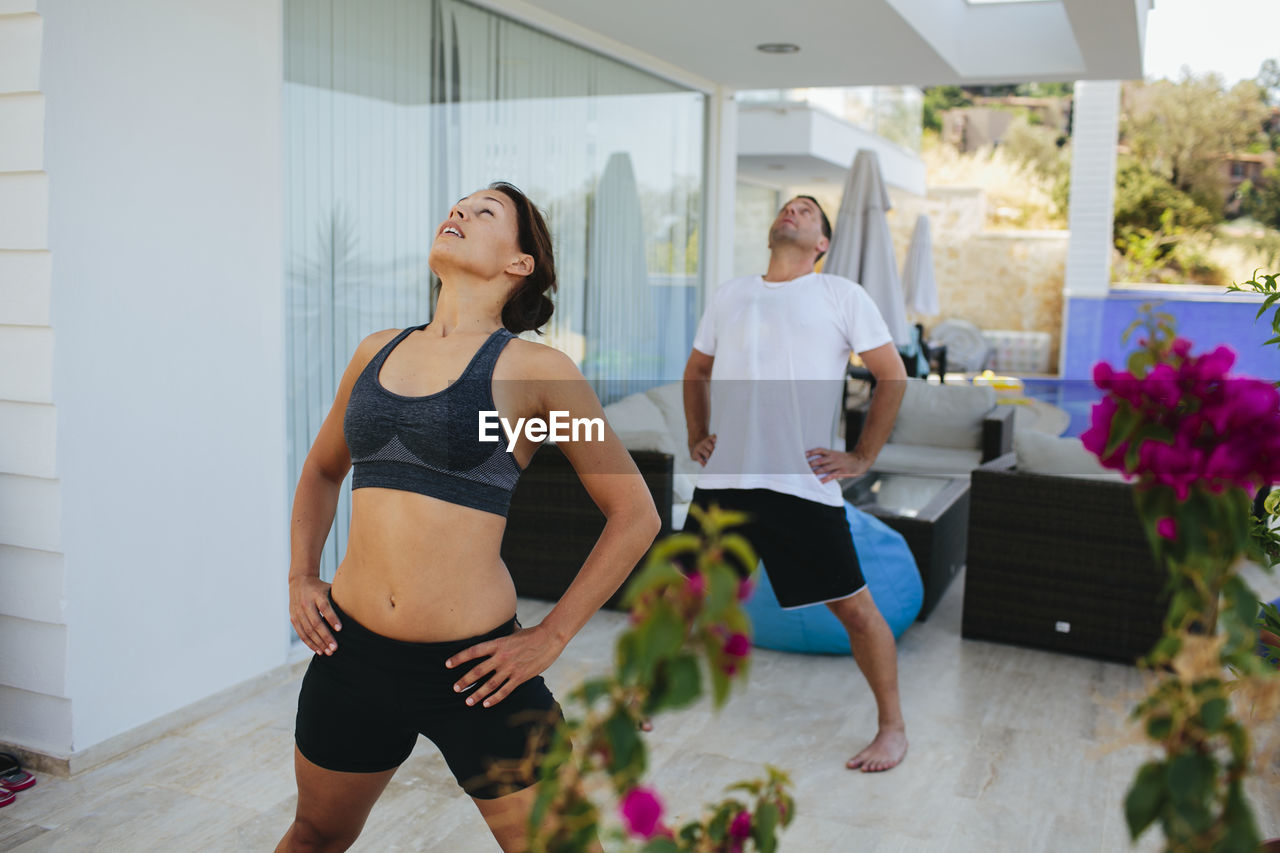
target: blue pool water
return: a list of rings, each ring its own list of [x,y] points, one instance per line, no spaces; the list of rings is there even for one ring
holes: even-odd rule
[[[1023,380],[1024,384],[1023,392],[1025,396],[1049,403],[1067,412],[1070,417],[1070,423],[1063,435],[1067,436],[1078,437],[1089,427],[1091,407],[1101,399],[1102,393],[1090,380],[1080,380],[1053,378],[1028,378]]]

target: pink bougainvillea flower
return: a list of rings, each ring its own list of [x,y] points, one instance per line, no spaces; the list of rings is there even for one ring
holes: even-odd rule
[[[749,656],[751,646],[749,637],[741,633],[733,633],[726,641],[724,647],[725,653],[731,657],[738,658],[743,658]]]
[[[1192,344],[1188,339],[1178,337],[1171,343],[1171,350],[1177,357],[1184,358],[1189,354]]]
[[[751,833],[752,818],[750,812],[742,811],[735,816],[729,827],[729,834],[731,838],[740,840],[748,838]]]
[[[687,577],[688,587],[695,597],[701,598],[705,594],[706,584],[704,576],[701,573],[695,572]]]
[[[631,834],[645,839],[652,838],[659,830],[663,806],[661,801],[652,789],[644,787],[634,787],[619,801],[619,810],[626,828]]]
[[[1167,540],[1174,541],[1177,537],[1177,522],[1171,517],[1163,517],[1158,520],[1156,526],[1156,531],[1158,535]]]
[[[749,599],[755,588],[755,584],[753,578],[744,578],[739,582],[737,596],[739,602],[743,602]]]
[[[1098,456],[1103,466],[1124,471],[1124,457],[1128,447],[1127,443],[1121,443],[1110,456],[1103,456],[1110,436],[1112,419],[1118,410],[1118,405],[1113,397],[1106,396],[1091,408],[1091,427],[1081,435],[1082,443],[1087,450]]]
[[[1141,386],[1145,395],[1150,399],[1158,404],[1167,408],[1175,408],[1181,399],[1182,393],[1178,383],[1178,375],[1172,366],[1165,364],[1156,364],[1141,382]]]

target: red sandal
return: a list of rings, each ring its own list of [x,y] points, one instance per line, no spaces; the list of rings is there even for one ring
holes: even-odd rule
[[[22,769],[16,757],[8,753],[0,753],[0,794],[4,792],[15,792],[28,789],[36,784],[36,777]],[[13,802],[11,797],[7,800],[0,802],[0,806]],[[1,795],[0,800],[5,799]]]

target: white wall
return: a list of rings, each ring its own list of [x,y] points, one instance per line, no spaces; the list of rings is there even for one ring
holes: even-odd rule
[[[280,3],[255,0],[115,0],[110,3],[40,0],[44,31],[42,90],[47,100],[45,155],[49,181],[49,247],[52,251],[53,371],[67,631],[65,688],[72,704],[71,750],[76,752],[283,663],[288,653],[284,371],[282,275],[282,40]]]
[[[67,753],[71,743],[71,704],[66,686],[68,629],[64,609],[64,563],[60,525],[62,488],[57,467],[53,369],[55,337],[51,322],[51,271],[48,237],[49,183],[44,161],[44,98],[39,77],[45,26],[33,0],[5,0],[0,5],[0,740],[52,753]]]

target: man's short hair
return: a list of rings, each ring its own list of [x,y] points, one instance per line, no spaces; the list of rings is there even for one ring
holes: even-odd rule
[[[814,196],[806,195],[799,195],[797,198],[805,199],[814,204],[820,214],[822,226],[822,234],[830,241],[832,234],[832,228],[828,217],[821,205]],[[815,260],[815,262],[824,256],[825,252],[820,252]]]

